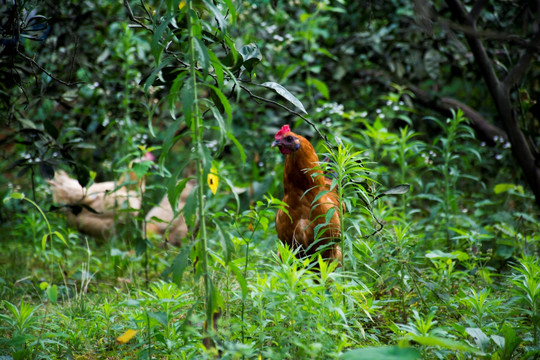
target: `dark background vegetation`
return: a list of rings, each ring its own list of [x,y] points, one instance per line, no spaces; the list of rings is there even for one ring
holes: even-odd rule
[[[255,1],[193,1],[195,20],[187,21],[186,2],[124,1],[0,1],[0,199],[1,245],[0,268],[0,355],[29,358],[169,358],[213,356],[201,346],[202,324],[220,306],[222,315],[215,339],[221,356],[233,358],[346,358],[349,349],[372,347],[381,360],[390,351],[401,351],[402,358],[450,358],[534,359],[539,357],[540,265],[538,261],[540,186],[540,1]],[[300,263],[276,260],[275,198],[281,199],[282,156],[269,146],[276,131],[285,123],[310,140],[322,154],[325,144],[342,144],[360,152],[379,191],[404,183],[412,185],[408,194],[388,197],[374,205],[374,214],[385,226],[382,232],[366,238],[377,226],[369,216],[349,213],[345,270],[321,282]],[[113,179],[150,148],[159,166],[147,170],[142,214],[104,243],[69,228],[45,181],[63,168],[83,185]],[[216,196],[205,186],[204,217],[208,219],[208,269],[197,269],[200,253],[201,236],[194,223],[184,251],[147,240],[142,225],[143,214],[183,177],[188,158],[204,163],[196,177],[205,180],[212,163],[222,179]],[[185,114],[186,95],[200,99],[201,138]],[[19,193],[36,203],[61,237],[47,238],[47,225],[33,203],[16,199]],[[130,328],[141,330],[129,344],[119,344],[114,339]],[[279,83],[293,95],[282,97],[262,83]],[[190,95],[188,81],[195,72],[202,87]],[[218,81],[217,61],[226,69],[224,82]],[[290,101],[298,98],[308,114]],[[56,283],[60,301],[50,294]],[[192,38],[199,39],[195,51],[190,46]],[[214,285],[201,284],[208,277]],[[207,150],[200,156],[199,143]]]

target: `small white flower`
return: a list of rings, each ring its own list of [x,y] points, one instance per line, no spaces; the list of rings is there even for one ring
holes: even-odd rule
[[[367,117],[368,113],[367,111],[364,111],[360,113],[360,117],[364,118]]]
[[[379,114],[383,111],[380,109],[376,109],[376,113]]]
[[[398,111],[399,109],[399,107],[397,106],[393,106],[393,108],[391,108],[395,111]]]
[[[399,101],[398,103],[401,107],[402,105],[403,107],[404,103],[403,101]]]
[[[387,100],[386,105],[388,106],[392,105],[392,101],[391,100]]]
[[[481,147],[485,147],[486,145],[486,143],[485,142],[481,142],[480,145]]]
[[[511,148],[511,144],[510,142],[506,142],[503,147],[505,149]]]
[[[274,33],[277,29],[277,25],[271,25],[267,27],[266,28],[267,32],[270,34]]]
[[[273,39],[279,42],[281,42],[285,39],[281,36],[276,34],[276,35],[273,36]]]
[[[385,119],[385,115],[383,114],[379,114],[379,118],[383,119],[384,117]]]
[[[502,154],[498,154],[495,156],[496,160],[500,160],[504,157],[503,156]]]

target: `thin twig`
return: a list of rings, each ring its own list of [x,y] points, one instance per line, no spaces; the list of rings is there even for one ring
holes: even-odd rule
[[[149,27],[145,24],[143,23],[134,16],[133,12],[129,3],[128,0],[124,0],[124,5],[126,8],[128,12],[128,17],[129,15],[130,20],[149,31],[153,33],[153,29]],[[148,12],[144,6],[143,4],[143,7],[147,13],[149,13]]]
[[[29,57],[18,50],[17,49],[17,54],[24,58],[26,60],[30,62],[41,71],[48,75],[51,78],[55,81],[69,87],[79,84],[83,83],[85,83],[81,81],[73,82],[67,82],[56,77],[36,62],[33,58]]]

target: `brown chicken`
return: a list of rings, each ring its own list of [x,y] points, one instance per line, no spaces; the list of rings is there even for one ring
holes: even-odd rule
[[[106,238],[110,236],[115,221],[122,222],[129,217],[137,216],[139,210],[141,206],[141,192],[121,185],[127,182],[123,176],[117,182],[111,181],[94,183],[87,188],[83,188],[76,179],[71,178],[66,172],[61,170],[56,172],[54,179],[46,181],[52,186],[53,203],[66,205],[72,209],[66,212],[68,223],[82,232],[98,238]],[[130,182],[134,183],[141,182],[137,185],[144,190],[144,179],[138,180],[134,172],[129,172]]]
[[[286,157],[283,177],[284,195],[283,201],[288,205],[288,216],[282,209],[278,210],[275,223],[278,237],[281,241],[294,249],[301,247],[300,254],[310,256],[319,251],[324,259],[336,259],[341,262],[341,250],[337,243],[340,233],[340,219],[337,207],[339,206],[336,193],[330,190],[331,179],[324,177],[322,170],[312,169],[319,164],[319,158],[310,142],[305,138],[290,131],[289,125],[285,125],[276,134],[272,147],[277,146]],[[333,207],[335,210],[328,224],[321,226],[319,239],[315,240],[315,229],[317,225],[326,223],[326,214]],[[316,199],[317,195],[323,191],[328,192]]]

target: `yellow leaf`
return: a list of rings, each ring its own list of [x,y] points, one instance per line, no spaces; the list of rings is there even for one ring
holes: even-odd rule
[[[219,181],[219,179],[217,175],[217,170],[214,165],[211,168],[209,173],[207,177],[208,186],[209,186],[213,194],[215,195],[218,187]]]
[[[125,333],[116,339],[118,343],[123,344],[127,343],[130,339],[134,337],[138,332],[138,330],[136,330],[128,329]]]

